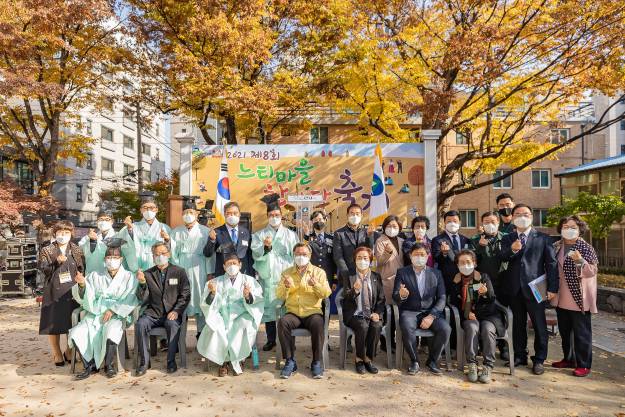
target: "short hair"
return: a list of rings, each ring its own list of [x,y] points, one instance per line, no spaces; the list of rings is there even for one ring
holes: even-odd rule
[[[460,213],[456,210],[450,210],[445,213],[444,212],[443,220],[446,220],[447,217],[455,216],[460,217]]]
[[[481,216],[481,220],[484,220],[485,217],[492,216],[497,217],[498,221],[499,220],[498,213],[497,213],[493,211],[485,211]]]
[[[402,225],[400,220],[398,216],[394,215],[388,215],[384,220],[382,224],[382,228],[383,230],[393,221],[397,222],[398,225],[401,230],[402,226]]]
[[[520,208],[525,208],[529,209],[530,212],[532,212],[532,208],[526,204],[522,203],[518,203],[520,204],[516,204],[512,209],[512,210],[511,214],[514,215],[515,211]]]
[[[474,251],[470,249],[462,249],[455,257],[455,264],[458,265],[459,260],[461,256],[466,255],[470,256],[472,259],[474,264],[478,263],[477,262],[477,258],[476,255]]]
[[[428,217],[424,216],[417,216],[412,220],[411,225],[411,229],[414,229],[416,223],[419,222],[424,222],[426,226],[426,230],[429,230],[430,226],[430,221]]]
[[[558,225],[557,226],[557,234],[561,234],[562,229],[563,225],[569,221],[574,221],[577,225],[579,229],[580,233],[580,236],[587,232],[588,231],[588,227],[587,223],[578,216],[576,215],[569,215],[571,216],[562,217],[559,221]]]
[[[241,212],[239,204],[235,201],[231,201],[227,203],[226,203],[223,208],[224,214],[229,208],[233,207],[236,207]]]
[[[417,242],[415,242],[410,248],[410,249],[409,253],[411,254],[416,250],[423,249],[429,254],[430,252],[428,248],[425,244]]]
[[[499,203],[500,200],[508,198],[512,201],[514,201],[513,197],[508,193],[500,193],[496,198],[496,203]]]
[[[235,259],[240,262],[242,262],[236,253],[237,252],[230,252],[224,255],[223,264],[227,264],[225,263],[230,260]]]
[[[327,219],[327,217],[326,213],[322,210],[315,210],[310,216],[310,220],[314,219],[317,215],[321,214],[324,219]]]
[[[299,242],[295,244],[293,248],[293,254],[297,248],[306,248],[310,255],[311,253],[312,255],[312,251],[309,245],[305,242]]]
[[[107,247],[106,251],[105,252],[105,257],[110,256],[116,256],[123,257],[123,253],[120,245],[116,247]]]
[[[169,253],[170,249],[169,246],[167,243],[163,242],[156,242],[156,243],[152,245],[151,250],[153,254],[154,252],[157,248],[162,246],[166,247],[166,248]]]
[[[355,261],[357,256],[360,252],[366,252],[368,255],[370,260],[374,259],[373,258],[373,252],[371,248],[364,246],[360,246],[355,249],[353,257]]]
[[[355,203],[353,203],[349,205],[346,212],[349,213],[349,211],[353,208],[359,208],[361,211],[362,213],[362,208],[359,204]]]
[[[56,222],[55,222],[53,226],[52,227],[52,231],[55,236],[58,231],[69,231],[73,236],[74,230],[74,224],[67,220],[60,220]]]

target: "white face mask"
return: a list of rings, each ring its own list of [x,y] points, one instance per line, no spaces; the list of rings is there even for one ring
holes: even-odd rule
[[[385,234],[389,237],[396,237],[399,233],[399,229],[397,228],[391,227],[387,227],[385,230]]]
[[[471,274],[474,270],[475,269],[474,265],[470,264],[466,264],[464,265],[460,265],[459,268],[460,272],[464,275],[467,276]]]
[[[149,210],[145,210],[142,214],[143,218],[146,220],[153,220],[156,216],[156,212]]]
[[[532,223],[532,219],[528,217],[518,217],[514,218],[513,223],[516,227],[523,229],[523,230],[528,228],[531,224]]]
[[[281,223],[281,217],[269,217],[269,224],[273,227],[278,227]]]
[[[457,223],[454,222],[450,222],[445,225],[445,227],[446,231],[452,234],[453,234],[457,233],[460,227],[461,226]]]
[[[63,245],[67,244],[70,240],[70,236],[66,235],[58,235],[56,236],[56,240],[59,244]]]
[[[356,261],[356,265],[358,269],[362,271],[367,270],[370,266],[370,261],[364,259],[360,259]]]
[[[182,217],[185,224],[190,224],[194,222],[196,218],[195,214],[187,213]]]
[[[426,266],[428,258],[427,256],[411,256],[411,259],[410,257],[412,264],[416,267],[422,267]]]
[[[575,239],[579,237],[579,229],[562,229],[561,234],[564,239],[571,240]]]
[[[226,218],[226,223],[232,227],[238,225],[240,218],[240,217],[235,215],[231,215]]]
[[[169,257],[166,255],[157,255],[159,256],[154,256],[154,261],[156,265],[161,266],[165,265],[168,263]]]
[[[310,258],[308,256],[298,255],[299,256],[295,256],[294,259],[296,265],[301,267],[307,265],[309,261]]]
[[[122,260],[121,258],[105,258],[105,264],[107,269],[110,270],[114,271],[119,269],[121,264]]]
[[[240,266],[235,264],[231,264],[226,267],[226,271],[228,275],[232,276],[236,276],[239,272],[240,270]]]
[[[483,224],[483,227],[486,234],[493,235],[497,232],[498,228],[497,224],[489,223],[487,224]]]
[[[348,221],[350,225],[355,226],[359,225],[361,221],[361,216],[359,215],[351,215],[348,217]]]
[[[413,231],[414,234],[416,238],[420,238],[421,239],[424,237],[426,233],[426,229],[420,228],[415,228]]]
[[[106,232],[112,229],[112,222],[108,221],[99,221],[97,224],[98,229],[102,232]]]

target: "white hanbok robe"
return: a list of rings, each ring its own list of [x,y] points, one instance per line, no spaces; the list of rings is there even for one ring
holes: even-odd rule
[[[132,249],[129,251],[132,256],[127,257],[129,269],[133,272],[137,272],[138,268],[144,271],[154,266],[152,247],[155,243],[164,241],[160,234],[162,229],[171,236],[171,229],[165,223],[160,223],[156,218],[150,226],[144,219],[133,223],[132,234],[132,238],[125,225],[118,233],[118,237],[132,243],[128,246]],[[132,264],[128,257],[133,259]]]

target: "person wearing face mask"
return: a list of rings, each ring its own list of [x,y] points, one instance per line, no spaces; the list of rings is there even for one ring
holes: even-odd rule
[[[375,243],[374,252],[377,263],[377,271],[381,276],[384,289],[385,298],[388,304],[392,304],[392,292],[395,275],[398,269],[403,267],[403,255],[400,248],[405,240],[398,236],[401,229],[401,224],[399,218],[394,215],[389,215],[384,220],[382,226],[384,234],[379,237]]]
[[[145,191],[139,194],[141,201],[141,206],[140,210],[143,218],[138,222],[133,222],[130,216],[127,216],[124,221],[125,226],[118,233],[118,237],[128,242],[131,249],[126,260],[128,267],[132,272],[137,272],[138,268],[144,271],[154,266],[153,257],[151,251],[152,246],[156,243],[161,242],[169,243],[170,239],[171,229],[165,223],[160,223],[156,217],[158,212],[158,207],[155,201],[155,193],[151,191]]]
[[[109,378],[115,377],[116,373],[113,361],[123,334],[124,322],[128,320],[134,309],[140,304],[136,294],[138,286],[138,282],[134,274],[124,268],[122,264],[123,257],[121,248],[125,241],[117,238],[113,238],[106,241],[107,248],[104,255],[105,269],[89,272],[86,277],[79,273],[76,277],[76,284],[72,288],[72,295],[86,313],[77,325],[70,329],[68,338],[71,345],[76,347],[80,353],[84,368],[83,372],[76,375],[77,380],[87,379],[91,374],[97,373],[104,362],[105,375]]]
[[[477,258],[474,252],[470,250],[462,250],[455,259],[460,272],[453,279],[454,289],[451,295],[451,302],[458,307],[461,314],[460,322],[464,330],[465,353],[468,365],[468,381],[475,382],[490,383],[495,361],[496,338],[505,334],[505,325],[502,315],[496,308],[495,294],[492,283],[487,273],[476,271]],[[478,367],[477,356],[480,345],[483,358],[483,369],[478,373]]]
[[[447,293],[451,292],[453,279],[458,272],[458,269],[455,260],[456,255],[463,249],[472,249],[472,244],[470,239],[463,235],[459,234],[460,224],[460,213],[454,209],[445,213],[443,218],[445,230],[432,240],[432,255],[434,259],[438,264],[438,268],[441,272],[444,280]]]
[[[209,238],[204,249],[204,255],[208,257],[215,257],[215,276],[220,276],[224,274],[223,261],[226,255],[230,253],[235,253],[242,263],[241,268],[242,273],[252,276],[255,274],[253,267],[252,253],[250,244],[251,240],[250,232],[244,225],[240,224],[241,213],[239,203],[232,201],[224,205],[225,224],[222,225],[210,231]]]
[[[266,327],[267,341],[263,347],[263,351],[271,351],[276,345],[276,307],[280,302],[276,296],[276,291],[282,272],[293,265],[293,249],[298,241],[296,233],[282,225],[282,215],[277,194],[266,195],[261,199],[267,206],[268,225],[262,229],[253,234],[251,248],[254,261],[254,266],[262,286],[265,304],[264,309],[263,321]]]
[[[294,247],[294,265],[283,271],[276,292],[277,298],[285,303],[286,313],[278,322],[278,333],[285,364],[281,372],[280,378],[287,379],[298,368],[294,357],[295,347],[295,342],[291,334],[292,329],[303,328],[310,330],[313,356],[311,367],[311,372],[314,379],[323,378],[323,367],[321,363],[321,358],[324,341],[324,320],[321,308],[322,300],[328,297],[331,293],[324,271],[310,263],[311,251],[307,243],[297,243]]]
[[[416,216],[411,223],[412,236],[404,240],[402,247],[402,251],[404,255],[404,266],[408,266],[411,265],[410,254],[410,250],[415,243],[421,243],[431,252],[431,239],[426,235],[430,227],[430,220],[425,216]],[[428,255],[428,259],[427,266],[434,267],[434,261],[431,255]]]
[[[327,218],[324,212],[320,210],[315,210],[310,217],[312,224],[312,231],[310,231],[307,223],[304,223],[304,238],[308,243],[312,252],[311,263],[325,271],[328,282],[331,287],[332,291],[335,291],[338,285],[336,278],[335,280],[336,269],[336,265],[332,254],[334,241],[334,237],[332,233],[325,230],[326,226]]]
[[[53,354],[55,365],[61,366],[70,361],[71,356],[68,352],[62,353],[60,346],[60,335],[67,334],[71,326],[71,314],[78,305],[73,298],[71,290],[76,282],[76,275],[84,273],[84,255],[80,247],[72,242],[74,227],[70,221],[58,221],[53,226],[52,230],[55,238],[54,242],[39,251],[38,268],[44,275],[43,294],[39,330],[39,335],[48,335]]]
[[[107,249],[106,240],[114,238],[116,233],[113,227],[113,213],[109,210],[101,207],[96,219],[97,231],[91,228],[88,234],[82,237],[78,244],[83,251],[85,258],[85,262],[86,275],[93,271],[104,271],[104,261],[105,253]],[[130,250],[129,245],[125,245],[121,248],[125,253]]]
[[[230,253],[225,256],[223,268],[227,271],[222,275],[211,280],[206,284],[202,297],[202,310],[206,319],[206,325],[198,340],[197,349],[200,354],[207,359],[220,365],[219,376],[223,377],[228,374],[228,364],[237,376],[242,373],[241,363],[249,356],[256,341],[256,335],[262,319],[264,308],[264,303],[261,286],[254,278],[241,272],[241,263],[235,253]]]
[[[154,266],[145,271],[140,270],[136,273],[139,284],[137,295],[142,304],[143,310],[142,316],[138,319],[135,325],[135,341],[139,354],[137,359],[138,367],[134,376],[140,377],[145,374],[150,363],[149,346],[149,333],[153,327],[164,327],[166,331],[168,344],[167,357],[167,373],[173,373],[177,371],[177,366],[175,358],[177,352],[183,315],[189,302],[190,296],[189,283],[186,272],[183,268],[169,263],[170,253],[168,246],[161,241],[152,245],[152,250]]]
[[[190,299],[186,310],[187,316],[196,316],[197,333],[198,338],[204,326],[204,317],[200,306],[202,293],[206,284],[208,276],[214,273],[214,257],[205,257],[203,251],[209,239],[210,229],[198,223],[198,212],[196,204],[197,197],[183,196],[183,213],[182,218],[184,225],[176,227],[172,232],[170,240],[172,259],[173,263],[185,269],[190,287]]]
[[[343,288],[343,323],[354,331],[356,352],[355,363],[356,372],[360,374],[367,372],[374,374],[379,372],[372,362],[382,327],[382,316],[385,310],[385,297],[381,277],[378,273],[371,271],[372,250],[366,247],[358,247],[355,252],[356,274],[350,277],[348,287]]]
[[[428,358],[426,365],[430,372],[436,375],[442,375],[442,371],[438,365],[438,361],[451,333],[451,328],[443,316],[446,303],[446,297],[445,286],[440,271],[427,266],[428,253],[426,248],[423,244],[415,243],[410,253],[411,259],[411,265],[398,270],[394,281],[393,298],[399,309],[399,325],[402,331],[402,342],[405,350],[410,358],[410,364],[407,370],[408,374],[413,375],[419,371],[420,367],[417,355],[416,332],[417,328],[432,331],[434,335],[429,343]]]
[[[561,361],[551,363],[554,368],[572,368],[573,376],[584,377],[590,375],[592,360],[592,337],[591,314],[596,314],[598,259],[594,248],[581,237],[589,228],[579,216],[573,215],[560,219],[557,229],[561,235],[562,239],[554,244],[558,264],[559,284],[559,290],[556,296],[550,301],[556,310],[564,357]],[[571,347],[571,335],[574,339]]]
[[[515,226],[513,222],[512,211],[515,205],[514,201],[511,195],[507,193],[502,193],[496,197],[496,202],[500,219],[499,227],[499,231],[504,234],[508,234],[514,231]]]
[[[539,375],[544,373],[544,364],[548,351],[548,337],[545,310],[545,302],[537,303],[528,283],[545,274],[547,285],[547,300],[553,299],[558,291],[558,271],[554,248],[549,235],[536,231],[532,226],[533,217],[531,208],[525,204],[518,204],[511,210],[516,231],[504,236],[502,240],[502,260],[509,263],[502,282],[501,291],[513,313],[513,341],[515,358],[509,358],[514,361],[514,366],[527,365],[527,322],[526,317],[529,315],[534,331],[534,350],[535,354],[532,358],[534,374]]]

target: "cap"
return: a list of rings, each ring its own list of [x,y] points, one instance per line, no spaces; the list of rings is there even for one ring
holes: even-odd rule
[[[197,196],[183,196],[183,211],[186,210],[190,209],[197,210],[196,200],[200,198]]]
[[[97,214],[97,218],[104,217],[108,217],[112,218],[114,217],[112,209],[106,206],[101,206],[103,207],[100,207]]]
[[[274,194],[265,195],[261,200],[263,202],[267,205],[267,212],[270,212],[276,210],[280,210],[279,201],[280,198],[278,194],[274,193]]]
[[[204,208],[208,210],[212,210],[212,208],[214,204],[214,200],[206,200]]]
[[[156,193],[152,191],[142,191],[139,195],[142,204],[146,203],[155,202],[155,197]]]
[[[109,238],[104,240],[105,245],[109,248],[117,248],[122,246],[127,243],[126,240],[119,238]]]

